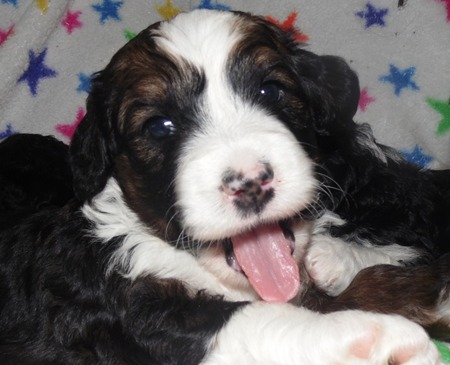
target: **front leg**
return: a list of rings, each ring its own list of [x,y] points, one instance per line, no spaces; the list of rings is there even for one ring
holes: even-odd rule
[[[384,315],[358,311],[348,311],[320,314],[286,304],[272,304],[257,302],[246,306],[234,314],[230,320],[211,342],[209,354],[201,365],[229,365],[233,364],[250,365],[260,364],[283,365],[287,364],[312,365],[334,364],[359,365],[430,365],[440,363],[437,350],[421,327],[401,317]]]
[[[400,266],[402,263],[410,261],[417,257],[418,253],[413,248],[392,244],[383,246],[379,246],[366,242],[347,242],[342,239],[323,234],[313,234],[305,259],[305,267],[316,286],[332,296],[338,295],[344,291],[359,272],[365,268],[381,264],[387,264]]]

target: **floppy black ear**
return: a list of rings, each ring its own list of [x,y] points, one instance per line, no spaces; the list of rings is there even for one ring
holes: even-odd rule
[[[322,64],[322,71],[319,77],[319,81],[328,92],[331,99],[331,107],[335,110],[330,114],[339,120],[336,122],[344,122],[351,121],[357,110],[360,94],[359,80],[356,74],[342,58],[334,56],[321,56],[320,60]]]
[[[317,132],[323,135],[333,133],[333,130],[341,128],[352,123],[352,119],[357,110],[360,93],[359,81],[356,74],[342,58],[335,56],[318,56],[307,51],[301,50],[297,59],[297,65],[306,95],[308,99]]]
[[[108,115],[105,97],[104,86],[99,73],[92,81],[92,90],[87,101],[87,113],[75,131],[70,147],[70,157],[74,183],[74,191],[77,198],[82,202],[90,200],[103,189],[108,179],[112,175],[113,161],[116,151],[116,146],[113,129]]]

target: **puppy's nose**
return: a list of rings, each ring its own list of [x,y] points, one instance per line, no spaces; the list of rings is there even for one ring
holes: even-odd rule
[[[234,204],[239,211],[245,215],[253,213],[257,214],[261,212],[269,201],[274,197],[274,190],[273,186],[274,172],[269,163],[259,163],[252,168],[245,171],[236,171],[231,169],[227,170],[222,179],[222,191],[232,199]]]

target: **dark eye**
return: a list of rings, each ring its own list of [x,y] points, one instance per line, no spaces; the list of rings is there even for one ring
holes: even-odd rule
[[[145,127],[149,134],[150,133],[153,138],[158,139],[163,139],[174,135],[176,131],[175,125],[170,119],[163,117],[157,116],[159,117],[154,117],[147,121]]]
[[[284,93],[280,86],[276,83],[272,82],[267,82],[260,87],[260,94],[263,98],[265,100],[272,103],[276,103],[276,102],[280,101]]]

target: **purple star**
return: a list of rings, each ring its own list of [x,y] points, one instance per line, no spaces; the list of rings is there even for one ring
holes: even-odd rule
[[[416,71],[416,67],[412,67],[402,70],[395,66],[391,64],[390,67],[389,74],[379,77],[380,82],[391,83],[394,87],[396,96],[399,96],[401,92],[404,88],[408,88],[414,90],[418,90],[420,89],[416,83],[412,79]]]
[[[431,162],[433,159],[432,157],[425,154],[424,154],[422,149],[417,145],[416,145],[413,150],[407,151],[401,151],[401,153],[406,160],[414,164],[424,168],[428,166]]]
[[[368,28],[374,25],[378,25],[383,27],[386,25],[384,19],[384,18],[388,13],[388,9],[386,8],[381,8],[377,9],[370,2],[366,4],[366,10],[364,11],[357,12],[356,15],[366,21],[365,27]]]
[[[55,70],[51,69],[44,64],[44,60],[47,52],[47,48],[45,48],[40,54],[36,56],[33,50],[29,50],[29,65],[27,69],[18,80],[18,82],[26,81],[28,85],[33,96],[36,96],[37,92],[37,88],[40,80],[46,78],[56,77],[57,73]]]
[[[110,18],[116,20],[120,21],[121,19],[120,15],[119,14],[119,10],[122,6],[124,1],[103,0],[101,3],[92,5],[91,4],[92,8],[100,14],[100,23],[103,24]]]
[[[9,123],[8,123],[5,130],[4,131],[0,131],[0,140],[4,139],[16,133],[17,132],[13,131],[12,125]]]

